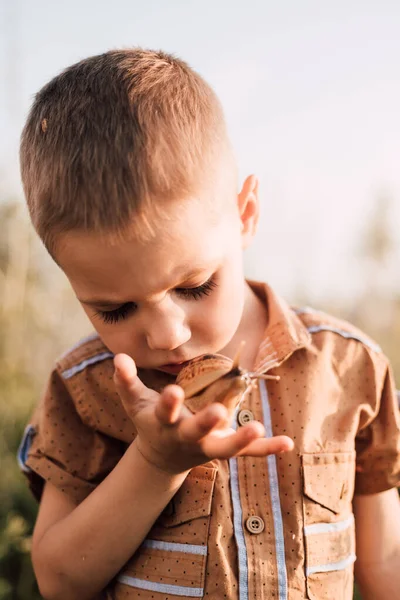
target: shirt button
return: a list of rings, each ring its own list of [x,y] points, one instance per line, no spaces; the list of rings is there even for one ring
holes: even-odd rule
[[[244,409],[239,411],[237,418],[238,422],[241,426],[243,426],[250,422],[254,420],[254,416],[252,412],[248,409]]]
[[[248,531],[253,534],[257,534],[261,533],[264,529],[265,525],[263,519],[257,516],[252,516],[247,519],[245,524]]]

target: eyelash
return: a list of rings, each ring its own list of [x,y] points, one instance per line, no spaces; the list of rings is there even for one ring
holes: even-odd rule
[[[175,292],[184,299],[192,300],[199,300],[204,297],[209,296],[213,289],[217,287],[217,283],[211,278],[201,285],[193,288],[175,288]],[[136,310],[137,306],[134,302],[130,302],[123,305],[117,309],[112,311],[97,311],[94,316],[100,316],[106,324],[114,324],[127,318],[130,314]]]

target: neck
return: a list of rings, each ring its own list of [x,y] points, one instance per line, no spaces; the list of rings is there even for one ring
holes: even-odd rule
[[[231,358],[235,356],[241,342],[245,340],[245,344],[242,349],[239,360],[240,366],[248,370],[253,370],[255,366],[255,361],[260,343],[263,339],[268,322],[268,312],[266,304],[257,296],[247,283],[246,283],[244,308],[242,318],[235,334],[227,346],[220,352]]]

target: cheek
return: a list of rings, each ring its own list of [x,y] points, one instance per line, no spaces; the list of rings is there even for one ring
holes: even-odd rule
[[[244,286],[242,280],[239,285],[233,286],[226,290],[220,304],[221,321],[224,325],[224,329],[231,332],[232,336],[234,334],[239,324],[242,317],[244,304]]]
[[[221,287],[221,294],[219,298],[219,312],[221,321],[224,325],[225,329],[230,331],[233,336],[239,324],[243,313],[245,290],[245,284],[242,265],[239,259],[239,263],[235,262],[231,264],[231,268],[226,270]]]
[[[102,321],[100,317],[95,316],[87,310],[84,310],[96,331],[97,332],[108,349],[115,354],[120,353],[126,353],[131,355],[136,347],[139,345],[139,340],[135,338],[135,328],[130,326],[123,322],[119,324],[107,324]]]
[[[125,327],[118,328],[118,331],[110,331],[110,325],[105,332],[99,332],[99,333],[104,343],[114,354],[121,353],[125,353],[131,356],[136,360],[140,360],[142,352],[140,341],[134,334],[134,329],[129,329]]]
[[[89,309],[83,308],[83,309],[95,330],[106,344],[107,331],[110,327],[105,324],[101,318],[95,314]]]
[[[244,279],[237,276],[236,280],[230,276],[224,276],[217,287],[204,303],[196,312],[196,316],[192,321],[192,334],[197,327],[203,339],[220,347],[225,346],[236,331],[242,317],[244,302]]]

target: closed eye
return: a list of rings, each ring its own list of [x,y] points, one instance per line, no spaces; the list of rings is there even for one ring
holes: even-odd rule
[[[175,292],[180,296],[184,298],[199,300],[201,298],[209,295],[216,286],[217,288],[217,283],[211,278],[199,286],[191,288],[175,288]]]
[[[129,302],[124,304],[116,309],[111,311],[102,311],[100,310],[95,312],[95,316],[101,317],[103,321],[107,324],[113,324],[125,319],[131,314],[137,310],[137,305],[133,302]]]
[[[127,302],[114,310],[108,311],[97,310],[94,315],[99,317],[107,324],[115,324],[127,318],[134,313],[138,309],[138,305],[133,302]],[[193,288],[175,288],[174,291],[177,295],[185,299],[192,300],[199,300],[204,297],[209,296],[214,288],[218,285],[214,280],[212,275],[211,278],[201,285]]]

